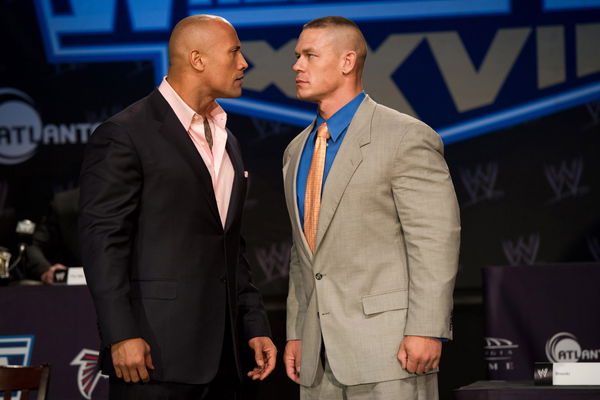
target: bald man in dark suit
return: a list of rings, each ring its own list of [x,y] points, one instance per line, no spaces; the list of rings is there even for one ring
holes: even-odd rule
[[[240,357],[243,342],[253,350],[256,366],[247,374],[253,379],[264,379],[274,368],[276,355],[266,314],[258,291],[252,283],[240,231],[247,182],[238,142],[225,126],[226,114],[214,99],[240,96],[243,74],[247,67],[235,29],[225,20],[217,16],[197,15],[182,20],[174,27],[169,44],[170,67],[168,75],[152,93],[105,122],[94,132],[87,147],[81,175],[81,207],[80,228],[84,269],[96,306],[103,347],[103,370],[111,375],[110,398],[229,399],[240,398],[239,382],[242,376]]]

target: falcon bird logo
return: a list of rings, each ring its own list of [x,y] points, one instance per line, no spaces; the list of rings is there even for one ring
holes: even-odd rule
[[[99,354],[100,352],[84,348],[79,353],[71,362],[70,365],[75,366],[79,366],[78,370],[77,379],[78,387],[81,394],[84,398],[90,400],[93,392],[98,382],[101,377],[105,378],[108,376],[101,374],[98,366]]]

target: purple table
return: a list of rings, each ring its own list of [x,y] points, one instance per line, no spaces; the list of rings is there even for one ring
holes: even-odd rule
[[[511,267],[501,266],[483,268],[483,277],[486,330],[484,356],[488,369],[488,378],[495,380],[524,380],[533,379],[534,362],[600,362],[600,311],[600,289],[600,264],[567,264],[516,266]]]
[[[88,399],[106,399],[108,391],[107,379],[97,372],[96,365],[99,343],[99,338],[96,326],[96,317],[90,294],[86,286],[20,286],[16,287],[0,287],[0,361],[14,363],[29,358],[29,365],[47,363],[51,364],[49,399],[73,400]]]

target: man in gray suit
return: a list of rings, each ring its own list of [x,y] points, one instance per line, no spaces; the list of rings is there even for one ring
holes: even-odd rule
[[[301,399],[434,399],[438,398],[437,373],[443,340],[451,339],[452,294],[457,270],[459,241],[459,211],[451,179],[444,159],[441,139],[430,127],[416,119],[378,104],[362,91],[361,77],[366,57],[366,42],[356,24],[342,17],[324,17],[305,24],[296,47],[296,85],[298,98],[319,104],[317,119],[293,140],[285,151],[283,169],[286,199],[293,232],[288,301],[287,342],[284,357],[287,375],[301,386]]]

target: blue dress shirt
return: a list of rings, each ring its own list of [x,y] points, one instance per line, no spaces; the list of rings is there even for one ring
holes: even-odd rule
[[[365,97],[365,93],[361,92],[352,100],[345,105],[327,120],[323,119],[320,115],[317,115],[316,123],[307,140],[300,159],[297,177],[297,198],[300,220],[303,229],[304,217],[304,200],[307,180],[315,144],[317,128],[324,122],[326,122],[331,137],[327,141],[326,155],[322,182],[323,188],[329,172],[348,128],[358,108]]]

